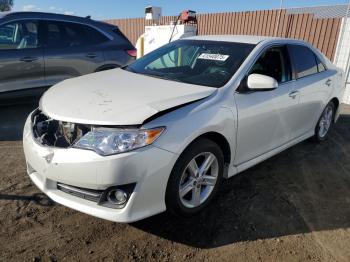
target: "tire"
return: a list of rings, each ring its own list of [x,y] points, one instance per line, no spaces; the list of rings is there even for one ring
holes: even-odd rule
[[[315,128],[315,134],[313,138],[314,142],[321,142],[327,139],[329,132],[332,128],[334,123],[335,110],[335,106],[333,102],[332,101],[327,104],[327,105],[323,111],[322,114],[319,119]]]
[[[216,196],[220,187],[223,178],[224,166],[224,158],[223,153],[219,146],[211,140],[203,138],[196,141],[189,146],[181,155],[177,161],[171,173],[167,186],[165,199],[167,210],[176,215],[182,217],[187,217],[198,213],[208,206]],[[206,172],[199,172],[204,169],[202,164],[206,161],[208,163],[212,162],[209,168]],[[195,166],[193,160],[194,160],[198,167],[197,171],[193,172]],[[179,195],[183,192],[183,196]]]

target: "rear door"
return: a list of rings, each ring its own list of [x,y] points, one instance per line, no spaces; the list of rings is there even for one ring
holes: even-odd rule
[[[109,40],[105,36],[90,26],[72,22],[52,21],[46,21],[45,54],[45,75],[47,84],[51,86],[65,79],[95,72],[104,62],[104,56],[99,44]]]
[[[309,47],[302,45],[289,45],[288,47],[294,68],[296,78],[294,91],[300,96],[298,109],[297,107],[299,117],[295,123],[293,135],[294,138],[301,136],[311,131],[313,131],[319,118],[332,91],[334,79],[336,72],[332,70],[328,70],[313,51]]]
[[[0,92],[27,90],[45,86],[43,50],[41,46],[41,39],[39,38],[40,24],[38,20],[20,20],[9,22],[0,25]]]

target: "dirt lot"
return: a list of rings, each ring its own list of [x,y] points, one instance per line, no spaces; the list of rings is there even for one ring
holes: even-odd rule
[[[24,158],[20,141],[7,141],[20,139],[21,125],[25,115],[33,106],[29,105],[20,107],[2,108],[0,118],[0,139],[8,140],[0,143],[0,261],[62,261],[103,260],[108,261],[143,260],[180,261],[191,260],[214,261],[350,261],[350,108],[347,108],[328,141],[318,144],[306,141],[259,165],[227,181],[219,198],[205,213],[191,219],[180,220],[167,214],[162,214],[134,224],[117,224],[85,215],[52,202],[35,187],[26,175]]]

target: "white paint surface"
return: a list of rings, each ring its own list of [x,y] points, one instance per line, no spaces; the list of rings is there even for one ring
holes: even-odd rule
[[[346,79],[346,88],[343,100],[344,103],[350,104],[350,86],[349,67],[350,45],[350,18],[343,18],[339,36],[338,41],[336,53],[334,60],[335,65],[345,71],[345,76],[348,76],[348,79]]]

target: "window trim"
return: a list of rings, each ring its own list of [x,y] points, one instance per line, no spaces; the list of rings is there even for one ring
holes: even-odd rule
[[[314,54],[315,59],[318,71],[318,73],[322,73],[328,70],[328,68],[326,66],[318,56],[313,52]],[[319,65],[318,61],[322,64],[325,70],[321,71],[319,70],[319,66],[317,65]]]
[[[304,44],[300,43],[289,43],[287,44],[288,52],[291,54],[289,55],[291,58],[291,63],[293,64],[292,68],[293,67],[295,78],[296,81],[306,78],[311,77],[324,72],[328,71],[328,69],[327,67],[315,52],[308,46]],[[296,70],[296,65],[293,57],[292,56],[292,52],[289,47],[291,46],[301,46],[308,49],[313,55],[314,57],[315,63],[317,68],[317,72],[306,76],[300,77],[298,77],[298,74]],[[321,72],[319,72],[318,66],[317,62],[316,57],[318,58],[325,68],[325,70]]]
[[[78,22],[79,21],[74,21],[67,19],[61,19],[47,18],[43,18],[33,17],[31,18],[15,18],[11,20],[5,21],[2,23],[0,23],[0,27],[1,26],[10,22],[22,21],[27,20],[32,20],[45,21],[43,22],[50,21],[65,22],[78,24],[88,26],[98,31],[104,35],[110,40],[114,40],[113,36],[110,34],[95,26],[88,23]]]

